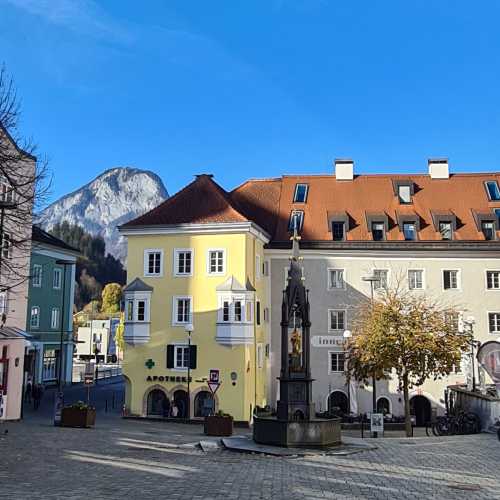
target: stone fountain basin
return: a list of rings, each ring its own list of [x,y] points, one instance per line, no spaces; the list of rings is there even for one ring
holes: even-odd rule
[[[261,444],[288,447],[324,447],[339,446],[341,443],[341,419],[321,419],[317,418],[309,420],[291,421],[279,420],[275,417],[262,417],[254,416],[253,435],[254,442]]]

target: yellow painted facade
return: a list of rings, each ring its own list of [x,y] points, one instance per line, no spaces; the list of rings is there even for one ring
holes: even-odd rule
[[[266,376],[268,360],[266,346],[269,342],[269,322],[264,319],[264,308],[268,308],[268,277],[264,276],[261,268],[264,261],[263,249],[264,241],[253,232],[243,230],[237,233],[215,231],[211,234],[178,232],[173,234],[127,234],[128,244],[128,283],[138,278],[151,287],[149,341],[138,345],[125,344],[123,371],[126,378],[126,410],[133,415],[148,416],[147,402],[149,392],[154,389],[163,390],[171,402],[176,390],[187,390],[187,370],[166,368],[167,344],[187,344],[187,334],[184,326],[173,326],[174,296],[188,296],[192,298],[192,344],[197,346],[197,366],[191,373],[190,395],[191,417],[195,417],[195,398],[200,391],[208,391],[207,383],[201,380],[208,377],[210,369],[220,369],[221,385],[216,394],[215,411],[221,410],[232,415],[236,421],[250,421],[253,409],[267,404]],[[226,346],[216,340],[218,302],[216,288],[231,276],[244,286],[248,281],[255,289],[253,311],[253,339],[245,345]],[[175,249],[193,249],[192,276],[175,276]],[[145,252],[148,248],[162,251],[162,275],[158,277],[145,276]],[[207,262],[209,249],[223,249],[225,253],[225,274],[209,275]],[[260,326],[256,320],[256,301],[260,301]],[[145,365],[151,359],[155,365],[151,368]],[[231,381],[231,373],[236,373],[236,381]]]

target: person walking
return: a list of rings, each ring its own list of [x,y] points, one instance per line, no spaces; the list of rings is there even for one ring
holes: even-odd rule
[[[174,418],[177,418],[179,413],[179,411],[176,403],[174,399],[172,402],[171,416]]]

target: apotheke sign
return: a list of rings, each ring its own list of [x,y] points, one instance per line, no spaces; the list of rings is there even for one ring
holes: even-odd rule
[[[149,375],[146,379],[147,382],[176,382],[187,383],[188,379],[188,377],[186,376],[163,376]],[[190,382],[192,382],[192,377],[189,377],[189,383]]]
[[[311,339],[312,346],[317,347],[344,347],[344,337],[326,336],[313,336]]]

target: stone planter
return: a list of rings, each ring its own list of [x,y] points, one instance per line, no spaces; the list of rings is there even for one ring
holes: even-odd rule
[[[204,430],[206,435],[213,436],[218,436],[225,437],[233,435],[233,417],[229,416],[207,416],[205,419],[205,426]]]
[[[61,426],[66,427],[72,427],[87,428],[91,427],[95,425],[96,412],[94,408],[83,409],[67,407],[63,408],[61,418]]]

